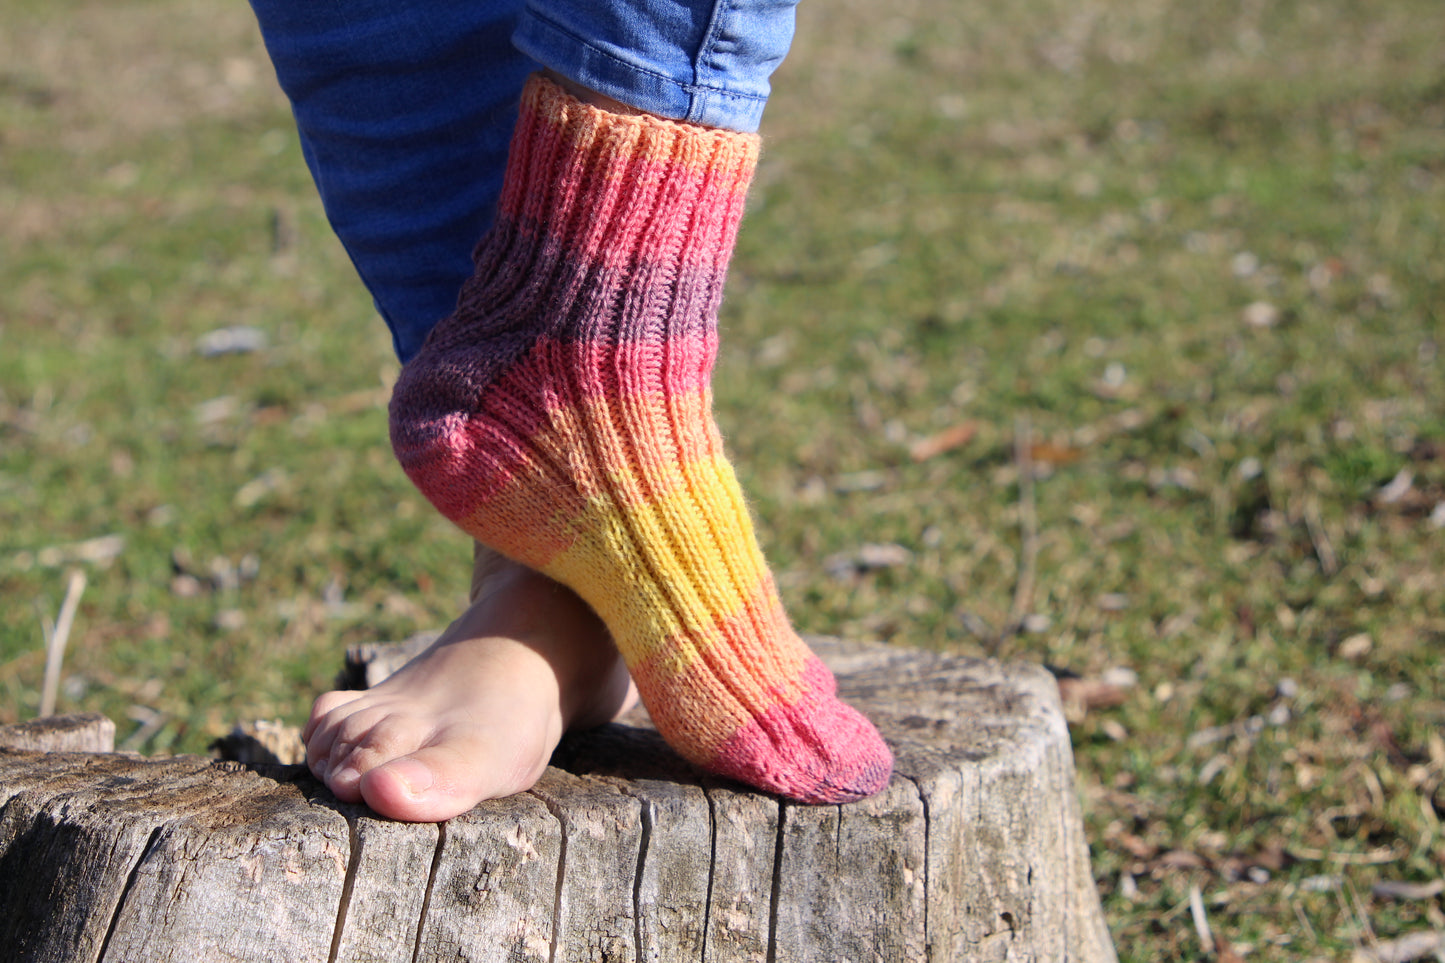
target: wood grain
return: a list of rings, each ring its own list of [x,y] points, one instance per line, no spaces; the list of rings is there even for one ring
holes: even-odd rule
[[[1054,681],[1040,669],[898,649],[811,640],[839,676],[841,694],[875,720],[897,754],[896,774],[884,793],[847,806],[799,806],[697,773],[663,744],[640,711],[626,722],[566,738],[533,791],[483,806],[441,825],[395,823],[335,800],[303,768],[91,753],[0,750],[0,944],[18,961],[508,961],[926,963],[1025,959],[1112,963],[1114,956],[1089,869],[1067,732]]]

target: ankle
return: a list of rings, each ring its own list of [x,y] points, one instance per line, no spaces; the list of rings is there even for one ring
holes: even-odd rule
[[[476,542],[471,603],[472,615],[490,628],[515,639],[546,663],[557,688],[563,723],[566,729],[587,728],[610,721],[625,704],[631,681],[626,668],[597,616],[575,593],[546,576]]]
[[[610,113],[633,116],[651,116],[647,112],[584,86],[549,68],[544,68],[540,74],[574,98],[586,104],[600,108]]]
[[[503,555],[479,542],[473,541],[473,568],[469,592],[468,604],[475,603],[510,563]]]

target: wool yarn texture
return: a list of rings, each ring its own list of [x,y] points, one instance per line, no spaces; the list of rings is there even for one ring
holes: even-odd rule
[[[713,418],[711,385],[723,284],[760,145],[755,135],[612,112],[581,102],[538,75],[525,88],[496,223],[476,247],[474,277],[463,287],[455,314],[442,321],[399,378],[391,405],[392,446],[409,477],[439,510],[476,540],[567,585],[598,613],[620,649],[658,731],[681,755],[706,770],[806,803],[846,802],[877,792],[891,777],[892,755],[870,722],[837,698],[834,678],[792,629],[756,540],[749,513]]]

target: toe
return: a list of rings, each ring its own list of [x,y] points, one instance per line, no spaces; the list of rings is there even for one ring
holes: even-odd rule
[[[312,729],[309,733],[303,735],[306,745],[306,764],[316,778],[325,780],[328,774],[332,753],[336,743],[336,727],[323,725]]]
[[[412,755],[395,759],[368,772],[360,784],[363,797],[372,810],[391,818],[408,821],[442,821],[469,810],[483,799],[481,788],[472,786],[465,767],[455,752],[444,745],[420,750]]]
[[[380,814],[399,820],[432,822],[446,820],[469,810],[485,799],[507,795],[530,786],[536,776],[524,786],[513,787],[497,783],[493,772],[476,764],[475,758],[448,743],[424,748],[412,754],[394,759],[365,773],[359,783],[362,797],[371,808]]]
[[[328,692],[319,697],[314,703],[310,717],[303,730],[301,736],[306,746],[306,764],[316,778],[326,780],[333,758],[341,726],[359,707],[353,705],[365,694],[361,692]]]
[[[340,762],[324,764],[325,774],[322,778],[334,796],[343,802],[356,803],[363,801],[359,786],[363,774],[358,769],[349,763],[350,755],[343,755]]]
[[[335,711],[350,703],[357,701],[365,696],[365,692],[360,690],[353,691],[339,690],[324,693],[314,701],[310,716],[302,731],[302,740],[309,743],[313,735],[327,726],[328,722],[335,723],[335,719],[328,719]]]
[[[416,750],[432,735],[432,727],[428,721],[406,714],[391,713],[385,706],[374,706],[356,712],[341,722],[335,729],[335,736],[326,765],[325,781],[334,794],[344,801],[357,802],[363,799],[359,783],[368,772]]]

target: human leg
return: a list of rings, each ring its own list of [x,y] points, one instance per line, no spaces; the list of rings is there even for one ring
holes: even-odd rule
[[[626,659],[643,699],[664,737],[686,757],[710,770],[807,802],[840,802],[866,795],[886,784],[892,760],[873,726],[835,696],[833,679],[789,626],[711,416],[710,376],[716,352],[716,310],[757,148],[753,135],[610,112],[582,103],[545,79],[533,78],[524,96],[497,221],[477,251],[477,271],[464,288],[455,314],[440,324],[398,381],[392,405],[392,440],[404,468],[435,505],[476,539],[572,587],[601,616]]]
[[[770,77],[787,53],[793,36],[796,0],[612,0],[603,4],[585,0],[525,0],[514,41],[520,51],[577,87],[568,90],[588,100],[587,91],[663,118],[744,132],[756,132],[770,91]]]
[[[788,629],[728,470],[722,487],[728,507],[715,519],[704,519],[704,527],[717,523],[740,536],[744,567],[761,572],[756,595],[742,600],[742,621],[753,623],[753,639],[727,649],[689,643],[650,662],[638,655],[638,665],[680,666],[675,656],[697,657],[711,668],[703,684],[678,685],[676,679],[652,687],[655,716],[673,712],[677,720],[663,723],[674,742],[702,763],[760,785],[818,801],[851,798],[876,788],[887,775],[888,754],[869,725],[832,698],[832,679]],[[383,812],[402,818],[440,818],[460,811],[484,795],[521,787],[526,780],[490,779],[491,789],[478,790],[477,769],[507,767],[502,754],[489,747],[477,729],[442,724],[447,713],[434,711],[438,700],[460,707],[466,700],[466,687],[446,685],[466,675],[474,678],[473,692],[483,691],[488,680],[479,668],[490,665],[490,677],[525,674],[519,666],[478,659],[463,660],[467,671],[444,659],[466,649],[449,641],[389,686],[399,701],[382,689],[371,695],[333,694],[320,699],[307,730],[313,767],[345,798],[359,794]],[[371,48],[342,37],[343,54],[359,56],[360,61],[339,69],[333,61],[338,51],[301,47],[288,53],[288,42],[275,42],[264,15],[262,24],[284,85],[295,101],[308,157],[334,223],[392,327],[399,353],[405,358],[428,321],[420,300],[406,300],[410,316],[398,320],[400,300],[390,296],[392,289],[406,290],[410,276],[391,262],[387,238],[408,238],[395,221],[413,222],[413,203],[395,204],[393,193],[350,175],[367,172],[371,162],[386,170],[403,169],[415,175],[415,166],[394,154],[399,143],[403,153],[427,142],[403,123],[399,141],[395,130],[384,134],[380,150],[344,123],[333,136],[307,106],[355,99],[336,94],[357,67],[365,78]],[[701,29],[702,36],[683,37],[675,48],[692,59],[691,73],[674,71],[675,58],[666,51],[642,57],[636,96],[619,87],[617,91],[644,110],[745,129],[756,121],[766,89],[766,77],[781,56],[776,42],[791,32],[791,12],[771,3],[686,5],[688,18],[659,14],[655,22]],[[583,59],[562,44],[538,49],[547,65],[606,86],[578,65]],[[418,798],[397,790],[397,783],[415,783],[402,775],[408,757],[430,773],[433,788]],[[682,111],[641,82],[641,75],[664,76],[688,98]],[[451,630],[470,644],[491,645],[486,628],[465,616]],[[683,594],[694,594],[713,579],[684,572],[676,581]],[[446,190],[445,177],[413,176],[406,183],[432,193]],[[391,94],[380,96],[383,120],[412,120],[406,109],[394,110]],[[574,15],[553,4],[548,9],[551,26],[578,24]],[[600,28],[592,52],[623,49]],[[706,413],[688,429],[689,434],[716,435]],[[404,57],[384,62],[380,72],[411,69]],[[422,271],[433,296],[447,284]],[[719,687],[741,691],[720,701],[708,694]],[[736,581],[723,595],[745,596],[749,587]],[[716,615],[728,607],[712,594],[707,612]],[[370,103],[362,99],[362,127],[369,127]],[[448,131],[434,126],[425,135],[449,139]],[[773,20],[773,28],[759,29],[757,15]],[[259,14],[277,0],[255,0]],[[358,15],[352,5],[341,13],[344,22]],[[503,637],[519,632],[495,621]],[[351,230],[381,224],[378,234]],[[698,720],[706,720],[702,737],[696,739]],[[392,5],[368,8],[383,16]],[[541,578],[534,572],[512,571],[513,575]],[[423,240],[433,230],[421,219]],[[445,663],[458,671],[429,670]],[[731,238],[720,253],[725,264]],[[712,745],[727,731],[726,745]],[[309,69],[293,73],[297,61]],[[377,714],[383,699],[391,708]],[[319,81],[309,68],[318,64]],[[712,365],[709,347],[704,368]],[[746,42],[769,37],[767,44]],[[491,349],[506,348],[493,339]],[[498,607],[487,609],[495,620]]]
[[[382,0],[252,0],[281,84],[292,101],[305,155],[330,219],[377,304],[403,361],[418,350],[431,326],[454,308],[458,290],[471,272],[471,249],[491,221],[523,79],[535,67],[508,42],[520,3]],[[542,769],[562,730],[603,723],[628,704],[629,679],[605,629],[574,593],[517,563],[480,549],[475,560],[470,604],[429,651],[373,691],[328,693],[319,698],[304,732],[311,766],[342,799],[366,801],[381,813],[400,819],[445,819],[484,799],[525,789]]]
[[[391,331],[398,356],[405,362],[419,349],[431,327],[453,309],[457,292],[471,272],[471,247],[491,223],[522,83],[538,67],[509,42],[522,5],[516,0],[251,0],[280,85],[291,101],[303,151],[330,220]]]

